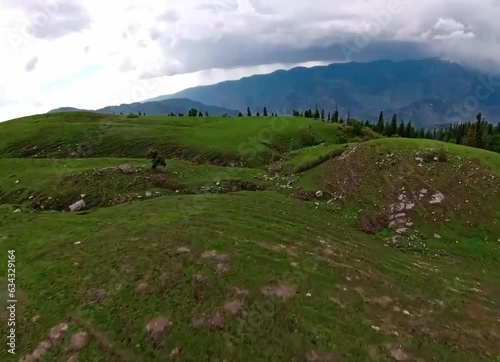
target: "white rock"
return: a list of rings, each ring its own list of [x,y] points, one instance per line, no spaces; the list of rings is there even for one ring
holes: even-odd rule
[[[217,181],[216,186],[219,186],[220,184],[220,182],[218,182]]]
[[[33,196],[29,196],[29,200],[32,200],[34,197]]]
[[[17,180],[16,179],[15,184],[17,184],[21,181]]]
[[[80,195],[82,199],[86,196],[86,194],[82,194]]]
[[[441,239],[441,235],[440,235],[436,233],[435,232],[434,237],[437,239]]]
[[[416,156],[415,161],[422,163],[424,160],[422,157],[417,157]]]
[[[403,310],[403,314],[408,315],[409,317],[410,313],[408,310],[407,310]]]
[[[22,211],[19,209],[17,209],[13,212],[15,213],[19,213]]]
[[[445,198],[444,194],[440,193],[442,192],[438,192],[433,195],[432,194],[432,199],[428,202],[431,204],[440,204]]]
[[[147,197],[151,197],[152,195],[152,193],[148,191],[145,193],[146,198]]]
[[[323,196],[323,192],[319,190],[315,193],[315,195],[317,198],[321,198]]]
[[[73,244],[76,245],[80,245],[81,243],[81,241],[77,241]]]
[[[69,206],[69,208],[71,212],[78,211],[86,207],[84,200],[80,200]]]
[[[402,235],[407,233],[408,232],[408,228],[404,227],[402,228],[398,228],[396,231],[397,234]]]
[[[119,169],[124,173],[129,174],[134,172],[134,171],[133,167],[128,164],[123,164],[119,166]]]

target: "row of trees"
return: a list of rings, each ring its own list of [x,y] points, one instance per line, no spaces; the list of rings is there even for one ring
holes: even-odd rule
[[[466,122],[447,125],[443,127],[427,128],[422,128],[418,129],[412,126],[411,121],[407,123],[402,121],[398,123],[397,114],[393,115],[390,122],[385,122],[383,112],[381,112],[377,123],[364,122],[366,126],[381,134],[389,137],[394,136],[398,136],[410,138],[425,138],[491,150],[496,152],[500,152],[500,122],[496,126],[491,123],[487,122],[481,113],[477,113],[475,122]]]

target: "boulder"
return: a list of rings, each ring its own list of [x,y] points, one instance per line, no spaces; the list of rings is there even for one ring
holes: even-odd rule
[[[315,193],[315,195],[317,198],[321,198],[323,196],[323,192],[319,190]]]
[[[80,200],[69,206],[69,208],[71,212],[78,211],[86,207],[84,200]]]
[[[123,164],[119,166],[120,171],[126,174],[130,174],[134,172],[134,168],[131,165],[127,164]]]

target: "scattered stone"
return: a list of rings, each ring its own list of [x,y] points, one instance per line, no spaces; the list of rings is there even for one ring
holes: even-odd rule
[[[308,297],[311,297],[312,296],[311,293],[306,293],[307,298]]]
[[[432,199],[428,202],[431,204],[440,204],[445,198],[444,194],[440,193],[442,192],[437,192],[436,194],[432,195]]]
[[[178,248],[177,249],[177,253],[189,253],[190,251],[190,249],[186,247],[180,247]]]
[[[319,198],[323,197],[323,192],[319,190],[315,193],[315,195],[318,199]]]
[[[81,243],[81,241],[77,241],[73,244],[76,245],[80,245]]]
[[[152,195],[152,193],[148,191],[145,193],[145,197],[151,197]]]
[[[439,239],[441,239],[441,235],[437,234],[436,232],[434,235],[434,238]]]
[[[134,172],[134,168],[131,165],[127,164],[123,164],[119,166],[120,171],[121,171],[126,174],[130,174]]]
[[[169,357],[170,355],[170,358],[173,358],[181,353],[181,350],[177,347],[173,349],[172,348],[172,352],[171,350]]]
[[[70,211],[72,212],[76,211],[80,211],[82,209],[86,207],[84,200],[80,200],[69,206]]]
[[[216,264],[216,272],[219,273],[226,273],[230,271],[230,265],[227,263],[223,262]]]
[[[403,310],[403,314],[407,315],[408,317],[410,314],[411,313],[407,310]]]
[[[135,292],[138,295],[144,295],[148,293],[149,291],[149,285],[147,281],[141,281],[136,285]]]
[[[371,328],[378,332],[379,330],[380,332],[380,327],[372,325]]]
[[[419,162],[420,163],[424,162],[424,159],[421,157],[415,157],[415,161]]]
[[[33,196],[29,196],[29,198],[27,199],[31,200],[35,197]]]
[[[80,195],[82,199],[86,196],[86,194],[82,194]]]
[[[17,209],[13,212],[15,213],[19,213],[22,211],[19,209]]]
[[[213,315],[210,321],[210,324],[212,328],[217,329],[222,329],[224,326],[224,318],[223,314],[219,311],[216,311]]]
[[[15,184],[17,184],[21,181],[17,180],[16,179]]]
[[[409,229],[406,227],[401,227],[403,228],[398,228],[396,231],[397,234],[399,235],[403,235],[407,233]]]
[[[75,351],[76,352],[81,350],[87,346],[89,339],[88,333],[85,331],[80,331],[72,336],[70,341],[69,348],[71,351]]]

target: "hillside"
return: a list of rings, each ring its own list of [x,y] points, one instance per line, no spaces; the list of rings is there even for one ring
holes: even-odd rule
[[[334,111],[337,104],[345,118],[349,109],[355,118],[375,121],[380,111],[402,113],[400,119],[410,120],[418,127],[432,124],[471,121],[477,112],[481,111],[487,120],[495,124],[500,120],[500,95],[491,91],[495,81],[488,86],[488,79],[492,79],[492,75],[482,74],[458,64],[435,58],[419,60],[391,61],[387,60],[364,63],[355,62],[308,68],[300,67],[285,71],[277,71],[271,74],[253,76],[234,81],[223,82],[215,85],[191,88],[169,96],[157,97],[159,99],[184,97],[229,108],[244,109],[248,106],[255,111],[261,111],[264,105],[280,114],[291,114],[293,109],[314,109],[315,104],[327,111]],[[479,102],[481,107],[464,119],[460,114],[450,111],[450,106],[461,105],[467,96],[474,95],[479,85],[482,93],[489,93],[487,98]],[[425,101],[430,98],[439,99],[439,103]],[[437,103],[433,106],[425,107],[429,103]]]
[[[16,251],[16,356],[6,354],[5,361],[225,361],[495,361],[500,353],[500,154],[474,148],[422,139],[382,138],[370,130],[294,117],[176,117],[144,116],[130,119],[125,116],[82,112],[67,112],[32,116],[0,123],[0,252]],[[153,170],[144,154],[152,146],[165,155],[167,167]],[[1,270],[2,300],[7,301],[7,268]],[[3,307],[1,332],[7,335],[8,312]]]
[[[169,115],[171,112],[177,115],[181,113],[187,115],[189,110],[194,108],[203,113],[207,112],[210,116],[221,116],[226,113],[229,115],[238,115],[239,111],[216,106],[206,105],[205,104],[187,99],[177,98],[179,99],[168,99],[159,101],[139,102],[127,104],[123,104],[116,106],[109,106],[95,110],[83,110],[71,107],[62,107],[50,111],[47,113],[57,113],[73,111],[93,112],[105,114],[125,114],[142,112],[148,115]]]

